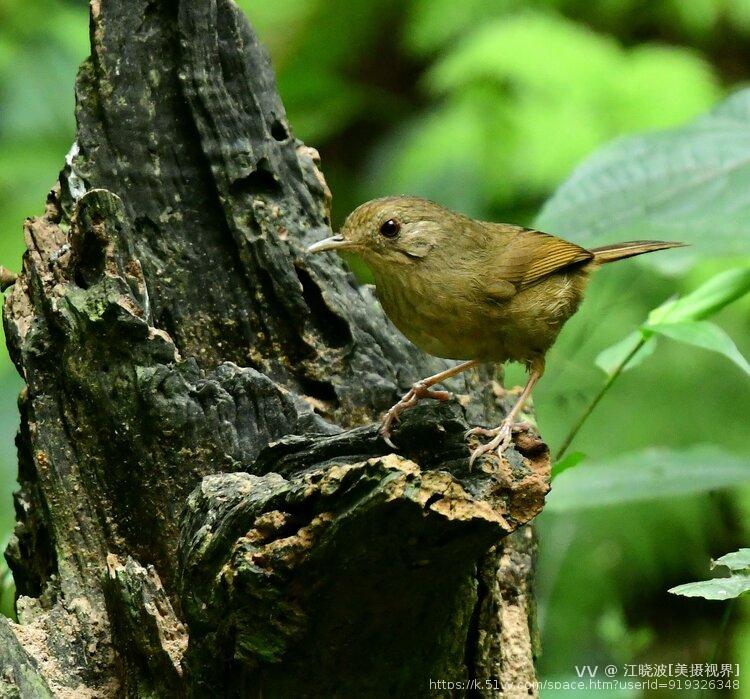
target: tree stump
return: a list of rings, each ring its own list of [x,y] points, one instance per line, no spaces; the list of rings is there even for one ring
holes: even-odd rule
[[[307,256],[305,246],[329,233],[330,196],[316,152],[292,136],[267,57],[242,14],[230,0],[91,0],[91,52],[77,79],[77,138],[42,216],[26,221],[23,271],[7,295],[3,317],[10,354],[26,384],[20,399],[18,523],[7,556],[16,579],[19,625],[0,619],[0,696],[40,697],[189,696],[534,696],[532,600],[533,536],[526,524],[540,511],[549,484],[548,450],[534,435],[521,435],[503,463],[486,460],[471,471],[463,433],[471,423],[495,424],[506,408],[492,393],[492,375],[482,371],[451,382],[459,401],[409,410],[395,433],[397,455],[378,436],[374,420],[415,380],[448,365],[420,353],[393,329],[368,288],[358,286],[335,255]]]

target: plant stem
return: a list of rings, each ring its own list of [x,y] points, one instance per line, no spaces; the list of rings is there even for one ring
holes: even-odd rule
[[[731,598],[726,603],[718,631],[717,636],[717,640],[710,659],[710,663],[713,664],[718,661],[719,655],[726,633],[735,602],[737,598]],[[700,697],[707,696],[707,690],[703,686],[698,696]]]
[[[572,442],[595,408],[630,361],[646,342],[646,338],[642,336],[638,343],[634,347],[615,369],[587,407],[564,439],[555,456],[554,461],[557,462],[562,458],[570,446]]]

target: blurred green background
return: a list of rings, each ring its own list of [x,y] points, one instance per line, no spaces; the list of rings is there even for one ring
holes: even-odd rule
[[[294,134],[319,149],[334,198],[334,225],[359,202],[382,194],[405,193],[424,195],[477,217],[530,224],[551,195],[585,157],[615,137],[682,125],[708,110],[750,79],[750,0],[406,0],[242,0],[241,4],[270,52]],[[572,678],[581,664],[735,662],[750,674],[750,618],[746,601],[740,599],[724,625],[725,603],[675,597],[665,591],[675,584],[707,577],[709,560],[749,542],[750,493],[740,487],[658,499],[628,498],[607,507],[553,509],[539,517],[539,616],[543,653],[538,667],[543,678]],[[87,3],[72,0],[0,1],[0,263],[18,271],[23,247],[22,220],[39,212],[74,137],[73,86],[77,65],[88,53]],[[750,468],[750,383],[742,370],[719,355],[664,340],[650,359],[619,378],[572,446],[596,466],[616,456],[656,445],[689,453],[693,446],[709,442]],[[721,270],[749,263],[746,238],[733,259],[713,254],[709,229],[695,259],[663,269],[633,262],[610,268],[595,279],[583,310],[569,323],[547,361],[547,373],[535,394],[538,423],[554,449],[604,380],[594,357],[637,327],[652,309],[676,292],[685,294]],[[0,543],[6,542],[13,525],[11,494],[15,481],[16,397],[21,384],[3,346],[0,367]],[[714,320],[730,334],[745,357],[750,354],[750,303],[747,297],[724,309]],[[7,584],[2,602],[6,614],[13,608]],[[510,369],[508,383],[523,379],[521,370]],[[606,696],[640,696],[621,692]]]

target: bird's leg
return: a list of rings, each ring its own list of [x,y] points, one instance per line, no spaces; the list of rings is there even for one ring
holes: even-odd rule
[[[479,456],[496,450],[499,455],[510,445],[514,422],[517,415],[521,412],[535,385],[544,373],[544,360],[533,360],[528,380],[521,394],[508,414],[498,427],[491,430],[483,428],[475,428],[467,433],[467,436],[474,434],[479,434],[492,437],[490,441],[476,448],[471,454],[469,463],[470,467]]]
[[[402,397],[400,401],[390,408],[384,416],[380,429],[380,433],[384,441],[393,448],[397,448],[390,438],[392,425],[398,418],[401,412],[415,405],[423,398],[428,398],[443,401],[448,400],[451,396],[450,392],[431,390],[432,386],[467,370],[480,363],[476,360],[471,360],[460,364],[414,383],[409,391]]]

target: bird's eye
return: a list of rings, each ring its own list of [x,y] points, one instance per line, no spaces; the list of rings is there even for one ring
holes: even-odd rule
[[[399,233],[400,229],[400,224],[394,219],[389,219],[383,223],[380,228],[380,232],[384,237],[389,238],[393,238]]]

